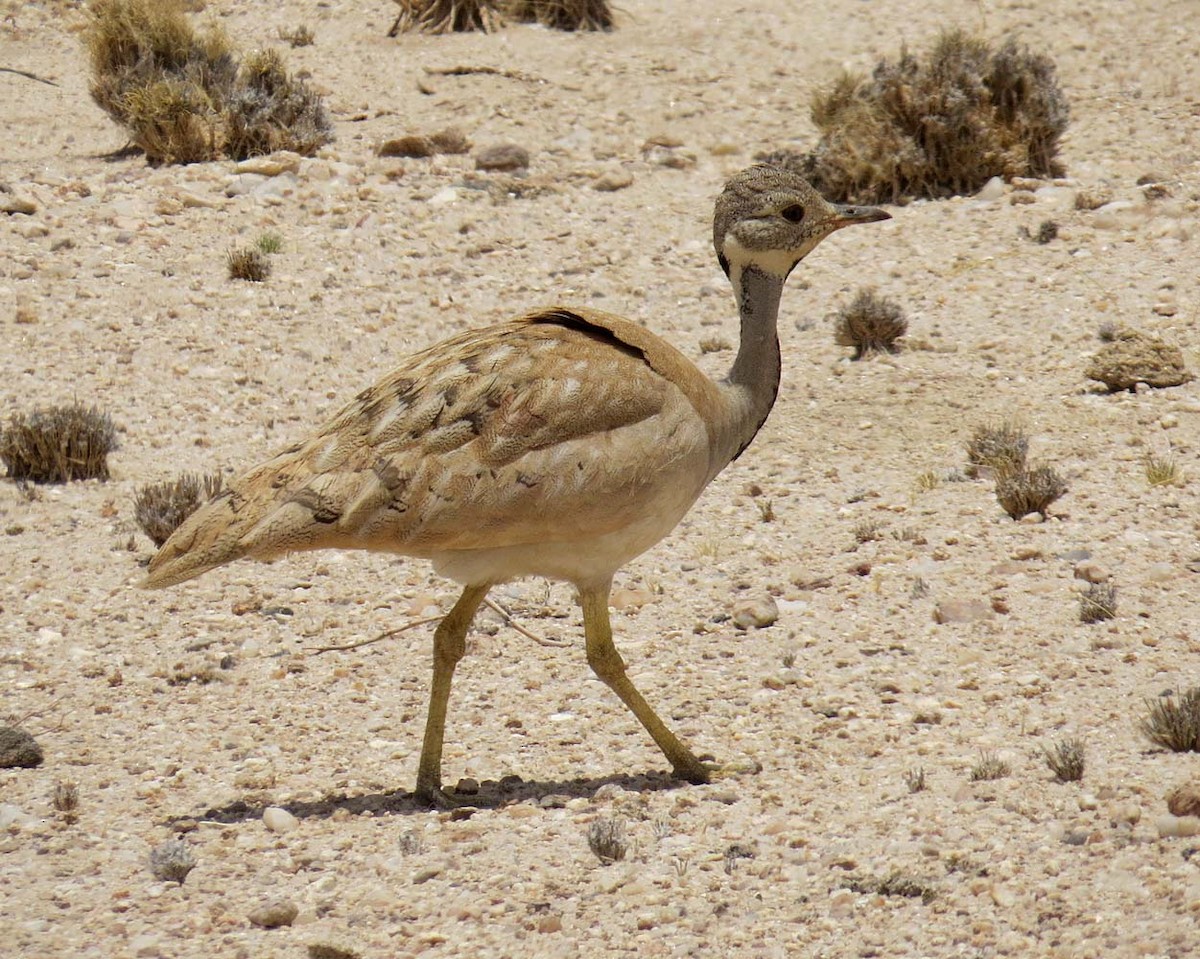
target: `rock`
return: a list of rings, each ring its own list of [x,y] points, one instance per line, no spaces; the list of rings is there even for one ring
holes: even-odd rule
[[[1110,391],[1134,389],[1138,383],[1144,383],[1152,387],[1159,388],[1183,385],[1194,377],[1187,371],[1182,350],[1146,333],[1127,327],[1121,327],[1113,334],[1113,340],[1096,353],[1085,372],[1087,378],[1104,383]]]
[[[290,900],[278,899],[264,903],[248,913],[247,918],[253,925],[268,929],[291,926],[299,913],[299,908]]]
[[[173,839],[154,847],[151,851],[149,859],[151,871],[156,878],[163,881],[172,881],[182,884],[196,864],[196,860],[188,844],[182,839]]]
[[[382,157],[427,158],[439,154],[461,154],[469,151],[472,145],[464,132],[457,128],[448,128],[430,135],[413,134],[387,140],[380,144],[376,153]]]
[[[457,795],[475,795],[479,793],[480,785],[478,781],[471,777],[462,777],[458,782],[454,790]]]
[[[1001,199],[1004,195],[1005,191],[1005,184],[1003,179],[998,176],[994,176],[976,193],[976,199],[987,201],[993,201]]]
[[[270,832],[281,833],[288,832],[296,828],[299,823],[298,819],[287,810],[280,807],[273,806],[265,808],[262,818],[265,826]]]
[[[348,946],[332,941],[311,942],[307,947],[307,953],[308,959],[361,959],[361,953]]]
[[[1096,563],[1087,562],[1078,564],[1074,570],[1074,578],[1082,580],[1089,583],[1096,584],[1107,582],[1110,578],[1111,574],[1106,568]]]
[[[419,870],[413,874],[411,881],[413,885],[418,885],[423,884],[438,876],[443,870],[439,867],[434,866],[432,867],[426,867]]]
[[[26,731],[12,726],[0,726],[0,768],[32,768],[42,764],[44,757],[43,751],[32,735]]]
[[[1111,190],[1102,187],[1090,189],[1082,189],[1075,195],[1074,206],[1076,210],[1091,211],[1098,209],[1113,201],[1113,196]]]
[[[466,154],[471,148],[472,144],[464,132],[458,128],[450,127],[432,134],[430,138],[438,152],[444,154]]]
[[[298,173],[300,166],[301,158],[298,154],[288,151],[281,151],[268,155],[252,157],[238,163],[236,168],[239,173],[257,174],[269,177],[277,176],[283,173]]]
[[[528,150],[516,144],[508,143],[500,143],[483,148],[476,153],[475,162],[476,169],[494,171],[514,171],[528,168],[530,161],[530,155]]]
[[[16,196],[6,192],[0,192],[0,212],[11,214],[32,215],[38,210],[35,202],[26,198]]]
[[[768,595],[760,598],[744,600],[734,605],[731,614],[733,622],[739,629],[762,628],[771,626],[778,620],[779,614],[778,606],[774,598]]]
[[[637,609],[654,601],[654,595],[650,590],[642,589],[619,588],[612,591],[610,598],[610,607],[620,610],[629,609]]]
[[[402,137],[390,139],[382,142],[377,149],[377,155],[381,157],[426,158],[434,156],[437,151],[436,147],[431,137],[423,135],[407,135]]]
[[[592,185],[594,190],[605,192],[614,192],[629,187],[634,181],[633,175],[627,171],[619,170],[605,172],[595,180]]]
[[[1181,817],[1186,816],[1196,817],[1200,815],[1200,783],[1188,783],[1178,787],[1168,794],[1167,799],[1168,809],[1172,815]]]
[[[1152,311],[1157,315],[1167,317],[1171,317],[1176,315],[1178,311],[1178,307],[1176,303],[1164,300],[1153,304]]]
[[[979,599],[949,599],[939,602],[934,608],[934,621],[939,624],[960,623],[971,623],[991,619],[995,614],[991,604]]]
[[[1200,834],[1200,817],[1190,815],[1181,817],[1170,815],[1164,815],[1157,818],[1155,824],[1160,838],[1173,837],[1189,837]]]
[[[17,806],[10,804],[0,804],[0,831],[6,830],[11,826],[22,826],[31,824],[35,821],[33,817]]]

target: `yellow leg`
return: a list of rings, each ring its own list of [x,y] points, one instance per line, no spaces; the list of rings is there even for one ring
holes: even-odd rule
[[[706,783],[710,781],[710,769],[698,760],[688,748],[671,732],[634,686],[627,676],[625,663],[613,643],[608,607],[610,582],[601,586],[579,590],[584,619],[587,659],[595,674],[613,690],[643,725],[670,762],[675,775],[692,783]]]
[[[419,763],[415,795],[420,801],[440,804],[446,799],[441,790],[441,764],[448,702],[454,670],[465,653],[465,637],[476,612],[490,588],[490,583],[480,586],[466,586],[453,608],[438,625],[434,638],[433,673],[428,714]]]

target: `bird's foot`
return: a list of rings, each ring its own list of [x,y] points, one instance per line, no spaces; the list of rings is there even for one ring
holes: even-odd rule
[[[418,784],[413,794],[414,801],[431,808],[448,811],[460,808],[469,804],[467,800],[450,795],[443,790],[440,784]]]
[[[723,763],[695,760],[688,763],[674,766],[673,773],[676,777],[698,785],[731,779],[741,775],[756,774],[762,771],[762,764],[753,760],[740,760]]]

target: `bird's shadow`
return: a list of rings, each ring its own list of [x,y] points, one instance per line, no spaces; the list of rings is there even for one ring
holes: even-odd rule
[[[449,793],[458,807],[451,807],[451,816],[458,810],[465,819],[478,809],[495,809],[530,801],[540,805],[553,796],[547,807],[553,807],[573,798],[592,798],[603,785],[614,784],[627,791],[645,793],[673,790],[688,784],[665,773],[615,774],[606,777],[563,780],[524,781],[516,777],[507,777],[500,781],[486,781],[480,784],[478,793]],[[236,801],[203,812],[173,816],[166,821],[167,826],[196,821],[230,824],[261,819],[267,807],[278,806],[300,819],[325,819],[343,810],[352,815],[394,816],[426,813],[432,808],[407,789],[358,795],[330,794],[318,800],[283,803]]]

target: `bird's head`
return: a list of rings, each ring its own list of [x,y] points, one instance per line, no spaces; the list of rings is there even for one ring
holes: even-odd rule
[[[890,219],[890,214],[876,207],[833,204],[827,201],[803,178],[782,168],[762,164],[743,170],[729,179],[716,202],[714,221],[714,244],[719,261],[727,276],[738,275],[749,268],[785,279],[794,267],[826,236],[846,226]]]

